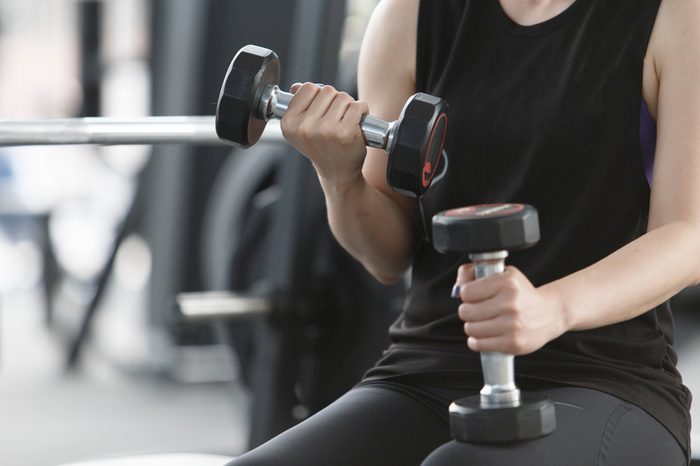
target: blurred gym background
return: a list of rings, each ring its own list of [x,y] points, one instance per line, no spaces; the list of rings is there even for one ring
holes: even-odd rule
[[[223,146],[28,147],[0,148],[0,464],[11,466],[49,466],[82,459],[133,453],[190,452],[236,455],[309,415],[350,387],[386,344],[385,328],[399,310],[404,286],[380,287],[340,250],[327,230],[320,192],[308,164],[283,143],[262,143],[246,152]],[[276,50],[282,62],[282,88],[295,81],[326,82],[353,93],[357,53],[366,22],[377,0],[0,0],[0,118],[43,118],[80,116],[213,115],[220,85],[230,59],[241,46],[252,43]],[[274,304],[272,314],[234,318],[221,315],[193,321],[177,311],[178,292],[227,291],[268,296]],[[675,302],[681,368],[691,389],[700,393],[700,292],[688,289]]]

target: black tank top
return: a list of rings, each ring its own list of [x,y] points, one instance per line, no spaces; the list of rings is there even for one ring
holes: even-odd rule
[[[542,239],[536,247],[511,254],[509,261],[538,286],[593,264],[643,234],[647,225],[650,191],[644,168],[640,138],[641,94],[643,61],[660,0],[578,0],[556,17],[533,26],[519,26],[506,15],[498,0],[423,0],[419,13],[417,59],[417,89],[446,99],[450,105],[450,122],[442,165],[429,191],[420,201],[427,239],[414,257],[412,283],[402,315],[391,328],[392,345],[367,379],[403,377],[448,386],[476,389],[483,385],[478,354],[467,349],[456,302],[449,297],[458,266],[468,261],[468,257],[435,253],[430,240],[430,218],[440,210],[482,203],[513,202],[532,204],[539,210]],[[675,367],[672,318],[668,302],[629,321],[591,330],[567,333],[532,354],[516,358],[515,366],[519,384],[524,388],[551,385],[572,385],[600,390],[636,404],[660,420],[688,452],[690,395]]]

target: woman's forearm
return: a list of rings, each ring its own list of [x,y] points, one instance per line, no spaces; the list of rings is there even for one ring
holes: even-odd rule
[[[398,280],[411,265],[415,249],[417,214],[413,217],[411,213],[404,210],[385,194],[366,181],[364,177],[360,176],[354,182],[340,188],[321,182],[325,194],[330,226],[336,238],[347,251],[363,264],[366,269],[381,282],[389,284]]]
[[[665,301],[686,287],[697,284],[700,277],[700,227],[681,221],[665,225],[651,231],[602,260],[580,271],[541,287],[542,292],[552,293],[560,299],[567,330],[584,330],[608,325],[631,319]]]

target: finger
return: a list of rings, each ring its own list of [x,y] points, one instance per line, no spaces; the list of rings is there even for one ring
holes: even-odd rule
[[[505,335],[499,335],[501,336],[479,338],[473,337],[469,337],[467,341],[468,347],[472,350],[478,352],[494,352],[508,354],[518,356],[528,354],[534,351],[536,347],[517,343],[511,336]]]
[[[341,120],[341,124],[349,134],[361,141],[365,144],[364,136],[361,130],[361,123],[364,115],[366,115],[368,111],[368,107],[366,103],[359,101],[357,101],[352,103],[347,109]]]
[[[295,94],[301,88],[303,84],[296,82],[298,83],[293,83],[290,88],[290,93]]]
[[[337,94],[333,102],[331,107],[327,113],[328,117],[333,119],[336,121],[341,121],[351,105],[355,102],[354,101],[351,96],[344,92],[340,92],[342,93]]]
[[[289,118],[296,115],[302,114],[308,110],[315,99],[320,90],[315,84],[306,82],[297,89],[294,97],[289,104],[288,110],[285,113],[285,117]]]
[[[465,322],[480,322],[494,319],[502,315],[501,307],[498,304],[494,298],[480,303],[463,303],[458,306],[458,315],[460,319]]]
[[[308,115],[312,118],[319,119],[324,117],[331,107],[338,93],[332,86],[323,86],[319,91],[316,97],[307,111]]]
[[[359,100],[353,102],[348,108],[342,119],[345,122],[355,123],[359,126],[362,120],[363,116],[369,114],[369,108],[367,103],[363,101]]]
[[[475,266],[473,263],[467,263],[462,265],[458,268],[457,275],[457,281],[460,283],[466,283],[475,280],[475,276],[474,272]]]
[[[463,302],[468,302],[475,303],[484,301],[494,297],[505,290],[513,289],[517,286],[515,282],[516,278],[513,274],[495,274],[489,276],[461,284],[460,291],[460,297]]]
[[[469,282],[474,280],[474,264],[468,263],[469,264],[464,264],[459,267],[457,273],[457,278],[455,284],[452,289],[451,294],[451,298],[459,298],[460,296],[461,284]]]
[[[361,139],[365,143],[365,137],[362,132],[361,126],[364,116],[368,114],[368,106],[365,102],[357,101],[351,104],[347,109],[340,123],[349,130],[357,138]]]
[[[487,337],[483,338],[469,337],[467,341],[468,346],[472,351],[479,352],[498,352],[508,354],[514,354],[510,346],[506,337],[502,336],[498,336],[494,337]]]
[[[501,317],[497,317],[488,320],[473,322],[475,321],[469,321],[464,324],[464,331],[467,336],[476,338],[476,339],[496,337],[504,334],[507,327],[507,322],[505,318]]]

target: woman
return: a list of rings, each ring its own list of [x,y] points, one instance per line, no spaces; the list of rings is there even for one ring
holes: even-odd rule
[[[700,83],[700,5],[690,0],[383,0],[373,14],[362,49],[359,72],[360,103],[328,86],[294,85],[295,96],[281,124],[286,138],[313,162],[325,194],[331,226],[338,240],[381,282],[395,282],[412,266],[412,285],[402,316],[391,328],[392,346],[356,388],[315,416],[232,463],[236,465],[565,465],[675,465],[688,463],[690,395],[675,368],[672,321],[667,299],[685,287],[700,283]],[[521,389],[546,393],[557,403],[557,430],[543,439],[494,447],[450,441],[446,407],[454,399],[477,393],[482,383],[478,355],[482,350],[515,354],[517,382]],[[450,102],[450,125],[443,158],[449,168],[419,201],[392,192],[385,179],[386,154],[365,147],[357,124],[365,112],[392,121],[416,90],[436,95]],[[430,244],[429,223],[433,214],[449,208],[492,202],[523,202],[539,209],[543,240],[533,249],[513,254],[505,274],[476,281],[466,257],[439,255]],[[658,126],[651,188],[647,180],[642,155],[654,147],[640,147],[640,127]],[[450,297],[454,282],[461,304]]]

